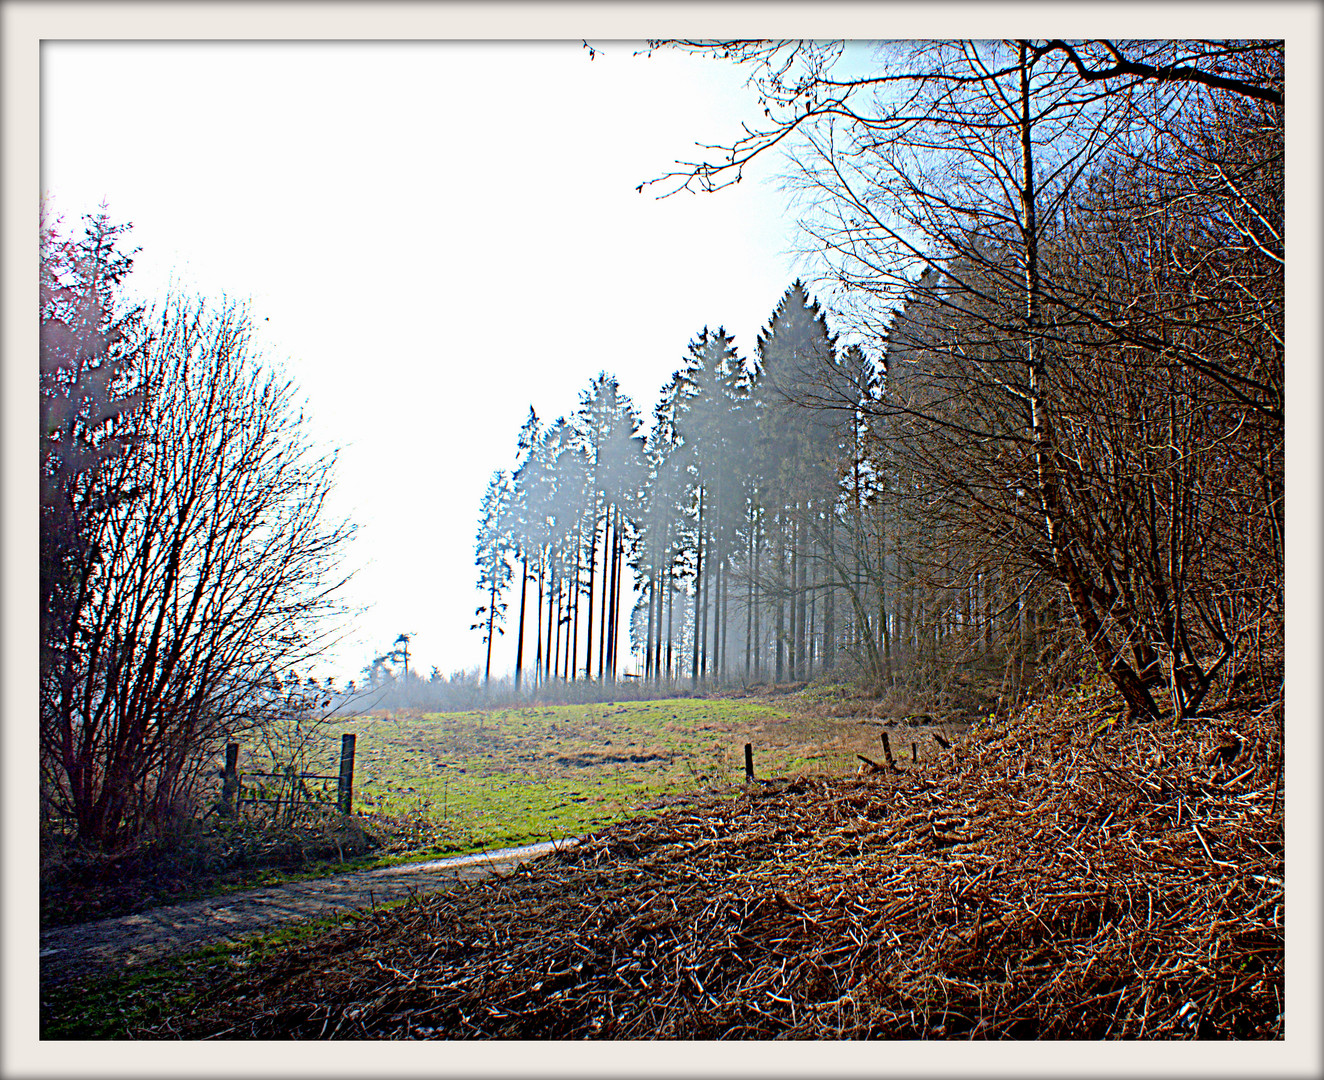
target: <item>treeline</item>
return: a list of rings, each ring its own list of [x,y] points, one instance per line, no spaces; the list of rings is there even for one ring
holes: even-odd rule
[[[493,476],[477,543],[487,599],[479,618],[489,645],[515,602],[517,679],[610,679],[622,669],[611,650],[617,620],[626,618],[642,678],[663,680],[804,679],[847,658],[868,678],[884,681],[985,657],[1018,672],[1087,663],[1108,676],[1135,715],[1194,714],[1215,690],[1281,693],[1284,589],[1283,51],[1281,42],[1016,41],[881,45],[867,78],[834,78],[841,42],[659,42],[748,66],[766,112],[713,160],[683,164],[661,182],[710,190],[735,182],[753,158],[793,136],[806,235],[828,266],[834,328],[860,345],[841,349],[803,285],[794,285],[745,359],[722,330],[702,332],[659,397],[647,433],[608,375],[595,380],[576,416],[544,428],[531,413],[514,471]],[[633,612],[620,612],[621,566],[631,568],[640,594]]]
[[[820,308],[800,281],[789,288],[757,342],[755,357],[741,357],[726,330],[705,328],[691,341],[685,361],[661,389],[645,434],[639,413],[612,376],[600,373],[582,393],[579,411],[544,425],[533,409],[519,435],[516,468],[493,475],[483,502],[476,548],[486,602],[477,613],[488,651],[514,603],[515,685],[536,685],[552,680],[615,680],[626,672],[617,641],[627,639],[638,670],[628,673],[652,681],[802,680],[836,664],[843,653],[876,667],[894,648],[892,627],[904,612],[877,589],[860,531],[871,482],[863,449],[864,412],[879,387],[874,368],[858,347],[839,348]],[[849,408],[805,406],[806,395],[826,384],[852,403]]]

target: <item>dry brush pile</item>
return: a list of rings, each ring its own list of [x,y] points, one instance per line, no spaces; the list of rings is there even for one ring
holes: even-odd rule
[[[1183,728],[1118,725],[1093,738],[1077,706],[1034,709],[1012,724],[974,731],[932,764],[862,776],[756,784],[736,797],[712,798],[608,829],[509,876],[371,912],[213,990],[186,1025],[154,1032],[163,1036],[254,1038],[1020,1038],[1280,1038],[1283,1033],[1282,709],[1229,711]]]

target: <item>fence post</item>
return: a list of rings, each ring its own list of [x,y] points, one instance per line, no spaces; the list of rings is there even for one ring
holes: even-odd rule
[[[239,748],[238,743],[228,743],[226,747],[226,756],[223,774],[222,801],[226,814],[233,814],[237,808],[238,780],[238,772],[237,768]]]
[[[752,758],[752,744],[746,743],[744,748],[746,783],[752,783],[754,780],[754,774]]]
[[[889,737],[887,731],[880,732],[886,761],[889,767],[893,771],[899,771],[896,765],[890,745]]]
[[[343,815],[351,814],[354,757],[355,753],[355,734],[347,733],[342,736],[342,743],[337,793],[337,801],[339,812]]]

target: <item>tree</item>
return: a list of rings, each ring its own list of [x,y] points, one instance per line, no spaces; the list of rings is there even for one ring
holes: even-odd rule
[[[1019,627],[1036,582],[1052,582],[1090,651],[1136,715],[1156,715],[1155,689],[1166,684],[1174,713],[1190,713],[1242,639],[1278,617],[1272,602],[1281,531],[1281,42],[1075,42],[904,43],[881,48],[874,73],[860,78],[833,78],[842,43],[769,42],[677,43],[752,66],[766,116],[707,161],[686,163],[661,180],[711,190],[737,180],[754,157],[797,136],[796,180],[808,203],[805,231],[831,262],[838,306],[864,340],[888,341],[887,390],[877,415],[899,468],[893,494],[926,518],[916,546],[936,632],[951,624],[952,603],[999,572]],[[1258,570],[1249,577],[1213,551],[1230,551],[1253,519]],[[1218,499],[1214,475],[1230,476],[1234,443],[1253,466],[1234,481],[1239,500]],[[1191,589],[1198,558],[1211,581],[1238,580],[1236,588]],[[1199,440],[1196,454],[1157,452],[1179,435]],[[987,552],[984,566],[953,564],[953,552],[976,558]],[[1095,243],[1097,226],[1116,243]]]
[[[482,641],[486,647],[484,682],[490,682],[491,653],[494,636],[505,633],[502,626],[507,606],[501,597],[513,577],[508,558],[513,549],[511,511],[511,491],[508,477],[504,470],[495,470],[490,478],[480,508],[479,525],[475,542],[475,559],[479,572],[477,586],[486,601],[475,610],[477,620],[470,628],[483,631]]]
[[[612,583],[618,579],[624,547],[620,541],[625,518],[637,502],[643,479],[643,440],[636,435],[640,424],[629,397],[620,393],[617,379],[603,372],[594,379],[589,389],[581,393],[580,409],[576,415],[577,444],[584,457],[590,486],[584,508],[588,551],[588,602],[585,665],[585,678],[593,678],[593,622],[599,522],[602,529],[602,597],[598,649],[598,679],[609,675],[608,662],[614,654],[619,600]]]
[[[515,550],[521,561],[521,581],[514,683],[517,693],[521,688],[523,677],[526,613],[530,555],[539,558],[545,542],[546,524],[541,481],[543,469],[538,453],[541,445],[541,425],[531,405],[529,414],[517,437],[517,466],[512,476],[512,510]],[[541,605],[535,622],[541,627]]]
[[[42,788],[50,811],[82,841],[113,851],[187,814],[199,770],[220,737],[253,719],[261,685],[276,673],[317,654],[328,639],[328,617],[337,614],[338,558],[353,528],[327,520],[324,505],[333,481],[334,457],[313,451],[290,383],[263,370],[250,351],[248,318],[241,308],[174,299],[154,319],[151,340],[133,359],[132,374],[143,405],[110,421],[113,435],[132,448],[98,468],[92,495],[101,512],[84,521],[83,542],[68,557],[69,601],[58,624],[44,629],[41,705]]]
[[[397,659],[402,663],[405,680],[409,678],[409,645],[412,635],[403,633],[395,639],[390,657]]]
[[[691,341],[686,365],[676,374],[677,386],[671,423],[682,447],[689,476],[689,509],[694,518],[694,557],[695,586],[691,676],[694,682],[708,675],[721,678],[725,661],[723,643],[727,640],[731,559],[735,533],[743,519],[748,489],[747,454],[749,443],[744,427],[750,415],[748,404],[752,375],[736,351],[733,338],[721,327],[713,331],[706,327]]]
[[[118,291],[132,267],[132,255],[119,249],[130,226],[112,224],[106,207],[84,216],[82,236],[73,241],[60,235],[60,224],[43,201],[40,236],[40,280],[41,622],[43,643],[65,637],[77,598],[77,568],[85,559],[96,519],[121,494],[95,484],[96,472],[124,451],[127,441],[114,424],[141,405],[141,395],[134,390],[134,368],[147,339],[141,309],[118,310]]]
[[[783,653],[789,646],[788,667],[791,679],[810,677],[812,641],[807,633],[814,583],[825,533],[821,525],[835,509],[836,431],[822,407],[821,387],[835,367],[836,338],[829,332],[822,309],[799,280],[786,291],[758,340],[759,368],[755,391],[760,407],[760,498],[771,513],[776,530],[777,556],[769,583],[775,614],[776,675],[780,681],[783,671]]]

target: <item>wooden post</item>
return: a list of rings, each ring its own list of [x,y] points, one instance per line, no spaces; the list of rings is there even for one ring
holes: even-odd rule
[[[237,767],[239,748],[238,743],[229,743],[226,747],[226,753],[225,766],[223,772],[222,802],[225,814],[233,814],[237,808],[238,794],[238,772]]]
[[[885,758],[890,769],[898,770],[890,747],[889,737],[887,731],[882,731],[881,736]]]
[[[917,764],[918,758],[917,742],[912,741],[912,762]]]
[[[355,753],[355,734],[347,733],[342,736],[342,744],[337,794],[337,801],[339,812],[343,815],[351,814],[354,757]]]
[[[754,774],[752,758],[752,744],[746,743],[744,747],[746,783],[752,783],[754,780]]]

